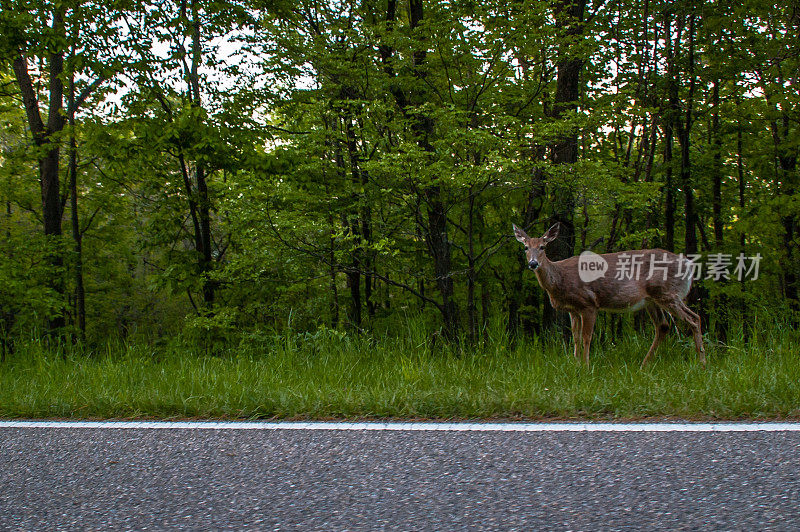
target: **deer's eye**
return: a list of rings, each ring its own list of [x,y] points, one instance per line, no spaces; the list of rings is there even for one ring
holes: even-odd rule
[[[540,245],[539,248],[539,250],[543,250],[545,246],[544,245]]]

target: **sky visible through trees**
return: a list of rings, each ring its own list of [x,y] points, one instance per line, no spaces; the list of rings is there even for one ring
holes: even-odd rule
[[[704,266],[689,300],[703,318],[704,332],[724,341],[731,323],[751,323],[761,315],[796,316],[798,300],[800,198],[797,162],[800,113],[800,8],[797,3],[625,0],[443,2],[386,0],[273,2],[182,0],[173,3],[3,1],[0,15],[0,330],[4,348],[18,335],[54,334],[92,343],[110,337],[166,338],[176,334],[218,338],[286,329],[376,333],[394,329],[407,317],[421,315],[429,328],[447,338],[476,343],[491,322],[523,335],[569,325],[565,314],[554,311],[529,270],[510,228],[513,222],[537,237],[558,222],[560,235],[546,250],[553,261],[589,250],[599,253],[656,248],[697,256]],[[622,318],[608,317],[603,326],[622,327]]]

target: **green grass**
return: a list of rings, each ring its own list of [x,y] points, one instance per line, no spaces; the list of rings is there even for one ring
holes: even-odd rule
[[[329,331],[248,341],[217,356],[197,355],[184,348],[110,343],[101,353],[60,355],[33,341],[18,347],[17,352],[0,365],[0,418],[270,418],[293,419],[368,418],[459,419],[619,419],[670,418],[695,419],[800,419],[800,359],[795,331],[775,327],[759,333],[748,345],[737,339],[727,346],[707,345],[709,363],[706,370],[698,365],[688,340],[674,337],[663,344],[652,365],[643,371],[638,366],[650,344],[651,336],[633,334],[615,343],[597,341],[593,348],[590,370],[577,363],[563,342],[524,341],[513,346],[500,334],[488,340],[484,346],[461,353],[439,341],[432,346],[429,337],[412,328],[399,334],[399,338],[375,339],[348,336]]]

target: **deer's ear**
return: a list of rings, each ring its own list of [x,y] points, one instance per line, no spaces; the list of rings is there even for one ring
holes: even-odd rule
[[[513,232],[514,230],[514,235],[519,242],[525,244],[526,244],[529,237],[528,236],[525,232],[525,231],[521,229],[514,224],[512,222]]]
[[[549,243],[557,238],[559,231],[559,223],[557,222],[552,226],[550,227],[546,233],[542,237],[545,243]]]

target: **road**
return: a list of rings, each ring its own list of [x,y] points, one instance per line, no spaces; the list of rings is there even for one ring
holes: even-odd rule
[[[522,529],[592,530],[647,529],[787,530],[800,528],[800,431],[748,432],[561,432],[482,431],[276,430],[31,427],[0,425],[0,530],[164,530],[459,530]]]

